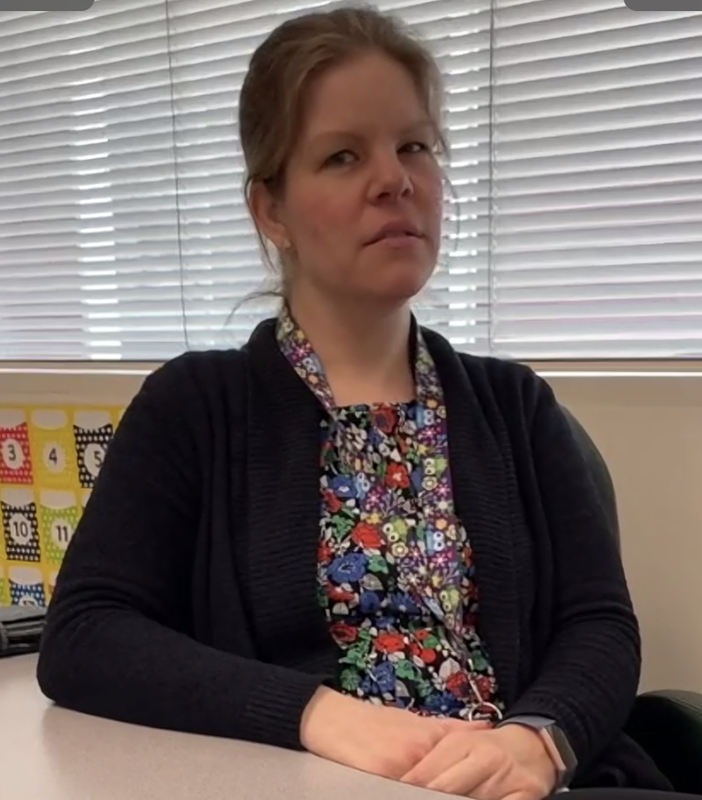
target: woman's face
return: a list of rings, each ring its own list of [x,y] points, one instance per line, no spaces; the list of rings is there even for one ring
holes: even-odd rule
[[[398,63],[381,54],[368,54],[325,73],[313,86],[307,100],[305,123],[287,170],[284,194],[276,210],[285,237],[293,246],[292,295],[312,285],[318,293],[353,300],[403,302],[420,292],[435,268],[440,243],[443,202],[441,169],[436,158],[436,132],[423,107],[409,73]]]

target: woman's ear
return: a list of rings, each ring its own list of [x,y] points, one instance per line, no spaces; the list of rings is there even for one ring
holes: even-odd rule
[[[281,219],[280,201],[273,196],[267,186],[259,181],[251,185],[248,201],[250,212],[258,228],[266,239],[270,241],[279,251],[284,251],[290,247],[290,240],[286,227]]]

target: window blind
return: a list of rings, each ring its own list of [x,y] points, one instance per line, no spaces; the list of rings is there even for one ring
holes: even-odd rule
[[[382,1],[377,6],[405,18],[432,44],[447,79],[447,116],[452,152],[443,262],[418,306],[419,318],[465,349],[526,358],[665,356],[696,354],[702,333],[702,241],[693,215],[701,209],[699,141],[702,77],[702,13],[633,13],[617,0],[587,0],[571,6],[552,0],[427,0],[420,2]],[[242,196],[243,164],[236,128],[238,90],[252,51],[276,24],[304,9],[330,7],[336,3],[279,0],[97,0],[91,10],[78,14],[0,13],[0,359],[165,359],[186,349],[237,345],[274,305],[250,302],[231,313],[237,302],[260,287],[266,275]]]
[[[582,0],[576,4],[553,0],[496,0],[492,87],[492,133],[490,342],[493,353],[521,358],[615,358],[700,356],[702,352],[702,31],[702,13],[637,13],[612,0]]]
[[[169,32],[163,0],[98,0],[90,11],[78,13],[0,13],[0,358],[47,359],[160,358],[184,349],[179,257],[180,242],[174,138],[174,103],[168,47]]]

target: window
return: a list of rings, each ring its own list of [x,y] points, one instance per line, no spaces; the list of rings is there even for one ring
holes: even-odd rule
[[[490,223],[490,341],[493,352],[524,358],[683,357],[702,354],[702,69],[702,14],[635,12],[611,0],[583,0],[579,2],[496,0],[492,87],[492,173]]]
[[[585,0],[573,5],[556,0],[380,0],[378,7],[400,14],[431,42],[446,75],[454,202],[446,218],[447,253],[417,314],[462,349],[524,358],[682,357],[701,354],[702,344],[702,12],[631,12],[621,0]],[[237,345],[273,307],[253,301],[230,314],[238,300],[259,288],[266,275],[242,197],[243,165],[236,132],[237,92],[253,49],[274,26],[302,9],[333,5],[292,0],[98,0],[89,12],[70,14],[0,12],[0,359],[166,359],[188,348]]]

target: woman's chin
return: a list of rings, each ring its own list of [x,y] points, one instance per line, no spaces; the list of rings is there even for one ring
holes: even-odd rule
[[[384,265],[378,265],[371,277],[373,291],[376,296],[397,300],[409,300],[418,294],[424,289],[434,270],[434,264],[421,263],[416,260],[409,260],[405,262],[397,261]]]

